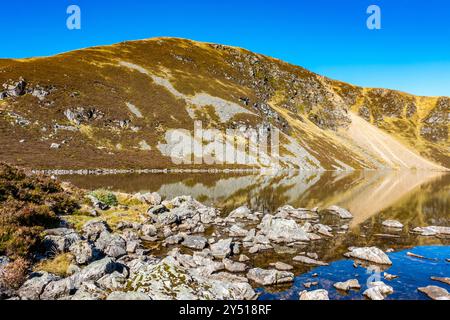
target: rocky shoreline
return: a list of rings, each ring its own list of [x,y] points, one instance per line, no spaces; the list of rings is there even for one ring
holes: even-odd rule
[[[217,208],[206,206],[189,196],[182,196],[163,201],[158,193],[130,194],[108,193],[111,199],[122,199],[112,205],[90,193],[82,204],[83,216],[63,216],[60,228],[45,230],[43,242],[45,251],[40,259],[44,261],[63,255],[70,255],[70,261],[65,275],[59,275],[51,272],[34,269],[18,289],[0,289],[0,298],[19,300],[197,300],[253,300],[258,298],[257,288],[274,286],[293,283],[295,276],[292,265],[319,266],[328,265],[314,252],[299,252],[318,240],[331,239],[338,233],[346,232],[353,215],[345,209],[335,206],[324,209],[308,209],[285,206],[270,214],[253,211],[246,207],[239,207],[224,217]],[[376,265],[379,269],[393,265],[388,255],[377,247],[351,247],[344,256],[354,260],[356,264]],[[292,249],[297,253],[290,264],[285,261],[272,262],[270,268],[263,268],[255,262],[255,257],[264,252],[271,252],[277,245]],[[373,300],[383,300],[395,290],[385,282],[377,281],[369,284],[362,295]],[[411,231],[424,236],[449,237],[450,228],[431,226]],[[301,291],[299,295],[299,300],[328,300],[328,291],[321,289]],[[442,300],[450,298],[446,290],[436,286],[417,289],[434,299]],[[340,291],[360,290],[362,286],[356,279],[343,279],[333,285]],[[385,228],[402,229],[403,225],[396,221],[383,221]],[[0,276],[10,261],[8,257],[0,257]],[[121,215],[116,220],[108,219],[107,212],[134,212]],[[338,220],[337,225],[329,226],[322,221],[330,217]]]

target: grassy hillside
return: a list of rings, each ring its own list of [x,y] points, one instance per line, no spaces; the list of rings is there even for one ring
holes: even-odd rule
[[[0,159],[14,164],[38,168],[174,168],[172,161],[162,150],[166,133],[173,129],[193,130],[195,120],[202,120],[204,127],[224,130],[228,128],[258,128],[271,124],[281,130],[281,163],[283,167],[293,167],[307,170],[330,169],[403,167],[416,168],[439,168],[426,160],[450,168],[448,136],[450,99],[417,97],[394,91],[379,89],[365,89],[329,79],[275,59],[237,48],[170,38],[158,38],[142,41],[126,42],[106,47],[94,47],[46,58],[14,60],[0,60],[0,84],[4,84],[5,90],[0,96]],[[388,134],[382,139],[393,139],[419,156],[417,162],[393,161],[376,152],[380,146],[368,147],[357,138],[349,134],[353,112],[366,120],[363,124]]]

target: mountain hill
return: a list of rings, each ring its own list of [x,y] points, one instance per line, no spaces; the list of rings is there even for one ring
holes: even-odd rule
[[[363,88],[327,78],[279,60],[238,48],[174,38],[156,38],[147,40],[126,42],[110,46],[88,48],[45,58],[17,59],[0,59],[0,84],[4,85],[0,97],[0,159],[13,164],[42,169],[47,168],[75,169],[90,168],[193,168],[205,165],[187,164],[176,166],[169,156],[167,134],[175,130],[184,129],[193,133],[195,120],[202,121],[203,129],[217,129],[224,133],[228,129],[251,130],[269,130],[274,127],[280,130],[280,152],[276,158],[280,166],[309,170],[382,169],[382,168],[443,170],[450,168],[449,143],[450,97],[420,97],[392,90]],[[252,165],[258,167],[276,167],[275,158],[269,157]],[[208,166],[220,169],[242,167],[242,165],[217,164]]]

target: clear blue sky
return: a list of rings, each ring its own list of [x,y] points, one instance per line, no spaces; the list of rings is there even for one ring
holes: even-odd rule
[[[160,36],[172,36],[245,47],[250,50],[279,58],[333,78],[369,87],[386,87],[423,95],[450,95],[450,1],[446,0],[238,0],[63,0],[26,0],[21,5],[13,1],[2,1],[2,11],[0,25],[3,35],[0,45],[0,57],[21,57],[44,56],[95,45],[111,44],[122,41]],[[82,11],[82,30],[72,32],[66,28],[66,10],[69,4],[78,4]],[[382,29],[373,31],[366,28],[366,8],[372,4],[380,5],[382,12]]]

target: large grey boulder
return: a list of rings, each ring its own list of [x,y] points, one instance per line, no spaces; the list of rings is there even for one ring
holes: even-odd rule
[[[388,255],[378,248],[374,247],[364,247],[360,248],[349,248],[350,252],[344,254],[344,256],[361,260],[363,260],[383,265],[392,265],[392,261],[389,259]]]
[[[275,270],[266,270],[259,268],[253,268],[247,273],[247,277],[257,283],[265,286],[279,284],[292,282],[294,279],[294,274],[290,272]]]
[[[286,242],[305,241],[309,241],[310,239],[306,231],[299,226],[294,220],[290,219],[277,218],[271,215],[266,215],[263,219],[259,227],[262,233],[267,236],[270,240],[278,242]]]
[[[195,236],[187,235],[183,237],[185,238],[181,244],[186,247],[189,248],[197,250],[201,250],[205,248],[208,242],[207,243],[207,239],[201,236]]]
[[[93,258],[94,256],[94,249],[91,244],[87,241],[82,240],[74,243],[70,246],[69,250],[74,256],[77,263],[77,264],[82,265],[89,263]]]
[[[210,250],[211,248],[211,253],[214,257],[218,259],[222,259],[226,258],[231,254],[232,250],[232,243],[233,239],[229,238],[231,239],[223,239],[211,245]]]
[[[72,229],[62,228],[56,229],[50,229],[45,231],[45,235],[44,237],[43,244],[46,249],[47,255],[56,255],[56,254],[68,252],[70,246],[81,239],[80,235],[76,231]]]
[[[106,222],[101,220],[92,220],[88,222],[82,227],[83,235],[90,241],[96,241],[102,232],[107,231],[109,231],[109,228]]]
[[[46,285],[53,281],[56,281],[60,279],[58,276],[44,272],[36,273],[31,275],[30,279],[25,282],[17,292],[17,293],[22,300],[39,300],[40,296],[42,293]]]
[[[96,248],[100,250],[110,257],[117,258],[123,256],[127,254],[127,244],[125,240],[121,236],[117,234],[113,234],[108,231],[103,231],[95,243]]]
[[[102,277],[115,271],[119,268],[118,264],[111,258],[106,258],[92,263],[80,271],[69,277],[59,280],[50,282],[45,288],[41,296],[41,300],[53,300],[69,296],[78,290],[84,282],[95,281],[99,280]]]

